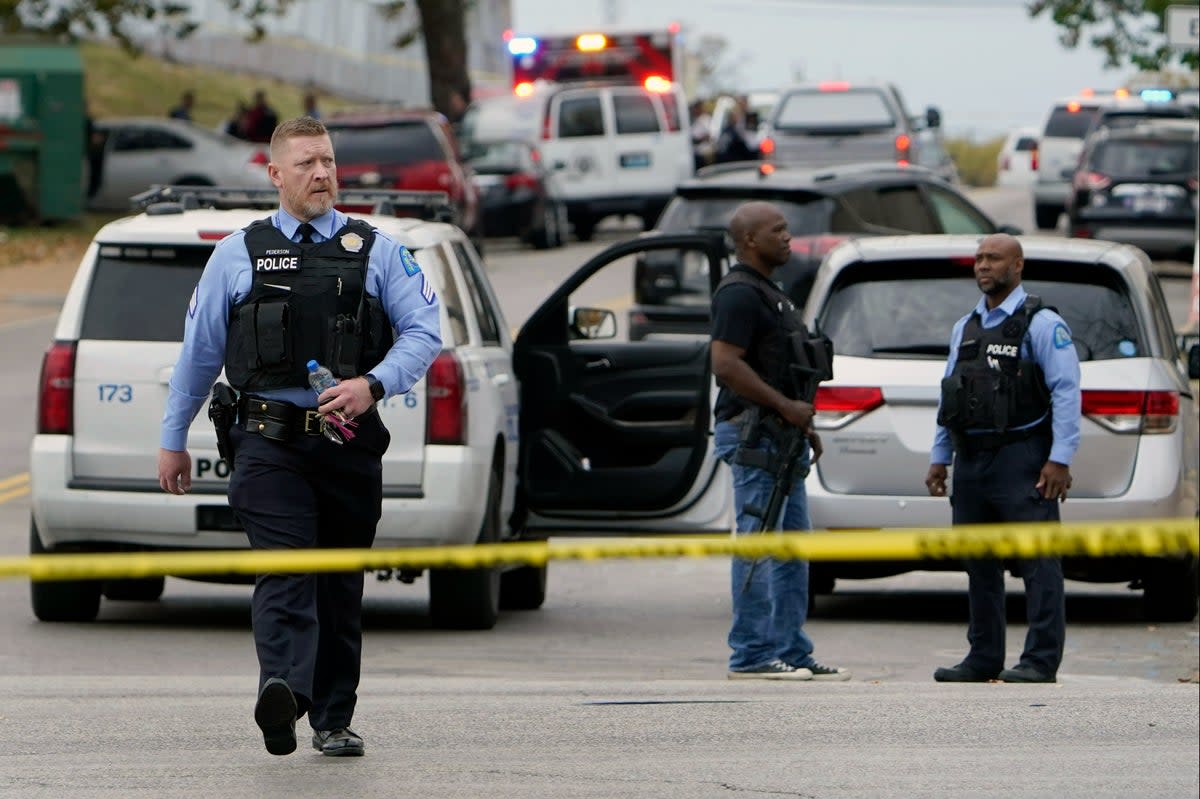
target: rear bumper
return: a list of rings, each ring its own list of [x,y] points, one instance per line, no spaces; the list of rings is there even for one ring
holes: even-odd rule
[[[228,505],[218,480],[210,481],[211,492],[172,496],[157,489],[127,490],[71,489],[69,437],[61,436],[36,436],[31,451],[31,508],[43,543],[50,547],[68,545],[88,549],[131,548],[193,550],[247,548],[246,536],[242,531],[198,529],[199,508],[211,509],[208,515],[229,517]],[[405,547],[475,543],[482,522],[490,463],[472,458],[468,447],[427,447],[423,491],[405,490],[417,497],[403,498],[385,496],[374,548]],[[201,481],[193,481],[194,490]]]

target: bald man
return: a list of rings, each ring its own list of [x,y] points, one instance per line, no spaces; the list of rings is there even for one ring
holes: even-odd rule
[[[738,534],[760,532],[762,521],[746,509],[767,507],[777,473],[748,463],[756,453],[778,452],[777,443],[760,424],[751,429],[751,407],[778,420],[780,425],[801,429],[807,439],[795,462],[795,478],[773,528],[794,531],[811,529],[803,478],[811,460],[820,456],[820,440],[811,427],[813,407],[808,398],[799,397],[789,367],[794,337],[808,341],[799,309],[771,279],[772,272],[790,259],[790,239],[785,218],[776,207],[761,201],[740,205],[729,223],[738,261],[720,283],[713,297],[711,363],[720,388],[715,406],[714,451],[732,469]],[[803,630],[808,608],[808,563],[796,560],[755,562],[735,557],[731,574],[733,618],[728,640],[730,648],[729,679],[810,680],[849,680],[850,671],[821,664],[813,658],[813,643]]]
[[[952,512],[953,524],[1060,521],[1059,503],[1066,500],[1071,483],[1069,467],[1079,443],[1081,404],[1079,361],[1068,326],[1058,314],[1022,288],[1023,251],[1019,241],[1006,233],[983,237],[975,253],[974,276],[983,295],[972,312],[958,321],[952,332],[930,465],[925,482],[932,497],[946,496],[947,465],[954,464]],[[959,665],[935,670],[934,679],[941,682],[1054,682],[1063,656],[1065,629],[1063,574],[1059,557],[1019,561],[1014,571],[1024,579],[1028,630],[1020,661],[1005,670],[1005,593],[1002,562],[995,560],[968,561],[970,622],[968,632],[969,652]]]

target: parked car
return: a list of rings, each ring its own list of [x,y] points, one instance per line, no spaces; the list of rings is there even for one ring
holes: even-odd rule
[[[1067,205],[1070,236],[1077,238],[1095,238],[1134,244],[1152,255],[1190,260],[1195,246],[1198,168],[1197,149],[1200,145],[1200,120],[1146,120],[1133,127],[1100,130],[1088,139],[1073,181],[1073,190]]]
[[[1030,127],[1023,127],[1012,130],[1006,137],[997,156],[997,176],[996,185],[1001,186],[1030,186],[1036,180],[1039,160],[1038,129]]]
[[[863,237],[836,247],[822,264],[805,312],[806,322],[834,340],[834,378],[818,388],[814,424],[823,437],[824,453],[806,481],[814,528],[940,527],[950,525],[952,509],[945,498],[930,498],[923,483],[935,430],[938,400],[953,324],[977,303],[979,295],[972,269],[978,236]],[[1141,519],[1197,516],[1197,406],[1188,378],[1196,379],[1198,366],[1186,364],[1172,330],[1167,307],[1147,255],[1136,248],[1108,243],[1036,237],[1024,240],[1023,286],[1065,317],[1081,362],[1082,409],[1081,442],[1071,468],[1073,483],[1062,513],[1065,521]],[[1072,558],[1064,558],[1064,572],[1070,579],[1129,583],[1142,590],[1149,619],[1188,620],[1196,616],[1196,558]],[[835,579],[879,577],[916,569],[959,569],[952,562],[856,563],[813,562],[811,582],[817,592],[832,590]]]
[[[674,84],[654,90],[635,85],[604,83],[555,83],[540,80],[524,86],[521,94],[503,95],[476,101],[467,111],[460,125],[464,142],[517,138],[536,144],[546,164],[558,174],[570,221],[577,239],[589,241],[599,220],[611,215],[633,215],[641,218],[646,229],[652,228],[677,183],[694,172],[687,105],[681,87]]]
[[[496,141],[473,141],[468,152],[468,163],[472,171],[472,179],[480,194],[483,232],[487,236],[515,236],[541,249],[564,245],[568,229],[566,206],[555,170],[547,166],[539,148],[523,140],[500,140]]]
[[[893,84],[829,81],[793,87],[782,92],[759,144],[764,159],[813,167],[852,163],[872,163],[888,161],[898,164],[919,163],[919,143],[916,136],[918,130],[939,128],[941,116],[937,108],[929,107],[923,117],[915,117],[910,114],[898,89]]]
[[[783,165],[732,164],[705,168],[697,177],[680,185],[655,229],[666,234],[708,229],[726,230],[736,207],[749,200],[766,200],[776,204],[788,219],[793,258],[774,275],[799,306],[805,302],[819,263],[828,251],[847,238],[896,233],[990,233],[998,230],[1017,231],[1016,227],[1000,226],[955,188],[925,169],[884,162],[809,169]],[[708,333],[710,296],[703,258],[680,261],[673,252],[649,253],[636,261],[634,273],[634,306],[630,311],[630,337],[637,339],[654,334],[704,334]]]
[[[1070,192],[1072,176],[1078,163],[1084,140],[1104,106],[1112,102],[1111,94],[1088,93],[1061,99],[1053,105],[1043,126],[1039,141],[1036,176],[1032,189],[1036,227],[1041,230],[1052,230],[1056,228]]]
[[[100,181],[95,193],[88,201],[88,207],[94,210],[129,210],[131,197],[157,184],[196,185],[213,186],[218,185],[254,188],[271,188],[267,170],[269,155],[265,146],[250,143],[179,120],[166,118],[114,118],[95,121],[95,132],[104,139]]]
[[[464,163],[454,132],[444,116],[434,111],[375,109],[366,108],[339,113],[325,122],[333,143],[337,162],[339,187],[369,190],[392,189],[446,192],[454,211],[452,222],[470,235],[475,245],[481,245],[482,235],[478,190],[471,178],[470,167]]]
[[[601,268],[628,269],[623,259],[654,243],[626,242],[595,258],[556,290],[527,323],[517,350],[485,269],[464,232],[452,225],[418,218],[356,214],[409,248],[439,297],[443,350],[411,392],[381,402],[378,409],[393,437],[383,461],[383,509],[375,545],[384,548],[537,539],[575,529],[594,532],[729,530],[729,479],[718,479],[709,446],[707,349],[690,343],[667,347],[615,339],[615,316],[594,313],[575,290]],[[144,196],[148,211],[104,225],[82,258],[43,361],[35,433],[30,449],[31,554],[243,549],[248,542],[226,500],[229,466],[219,457],[213,427],[201,412],[189,432],[188,445],[193,461],[192,490],[184,496],[164,496],[156,478],[159,431],[173,366],[178,358],[188,301],[216,241],[264,216],[277,205],[277,192],[177,187]],[[431,570],[428,574],[429,609],[435,627],[483,629],[495,625],[499,608],[534,609],[544,601],[547,573],[545,566]],[[156,600],[165,588],[161,578],[34,582],[31,591],[33,613],[43,621],[91,621],[107,600]],[[426,215],[432,200],[409,193],[344,191],[347,206],[376,202]],[[668,244],[713,249],[710,236],[669,237]],[[422,572],[404,568],[393,575],[410,583]]]

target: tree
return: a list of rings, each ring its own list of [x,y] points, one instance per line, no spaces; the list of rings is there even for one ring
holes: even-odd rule
[[[723,35],[706,33],[698,36],[695,48],[689,53],[696,63],[697,95],[711,97],[723,94],[734,94],[741,90],[742,83],[740,74],[741,68],[748,58],[746,54],[734,58],[729,55],[729,41]]]
[[[111,36],[132,52],[139,52],[138,40],[152,25],[159,32],[181,38],[188,36],[198,27],[185,0],[0,0],[0,33],[31,31],[74,38],[81,36]],[[415,0],[419,21],[397,38],[395,46],[399,49],[409,46],[420,34],[424,39],[433,106],[452,121],[460,119],[471,96],[471,87],[467,64],[465,13],[472,0]],[[230,9],[240,14],[251,26],[250,40],[260,40],[265,34],[269,18],[283,14],[296,0],[224,0]],[[408,0],[394,0],[380,7],[388,19],[401,15],[409,5]]]
[[[1180,4],[1180,0],[1030,0],[1027,6],[1030,16],[1035,18],[1046,12],[1061,29],[1059,40],[1066,48],[1075,49],[1086,32],[1090,34],[1089,44],[1105,52],[1107,66],[1116,67],[1128,62],[1143,70],[1158,70],[1176,60],[1194,70],[1200,63],[1197,49],[1178,52],[1165,43],[1165,11],[1168,6]]]

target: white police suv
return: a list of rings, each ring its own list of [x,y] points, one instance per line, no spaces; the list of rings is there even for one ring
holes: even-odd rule
[[[616,315],[601,307],[579,307],[575,290],[607,262],[594,258],[532,316],[516,349],[484,267],[463,231],[438,220],[440,193],[342,192],[343,210],[376,226],[410,249],[440,296],[443,349],[424,379],[407,394],[388,399],[378,408],[393,438],[384,459],[384,502],[375,545],[382,548],[536,539],[561,530],[660,531],[725,526],[729,480],[719,480],[708,452],[707,353],[693,343],[648,344],[616,341]],[[183,497],[162,493],[156,477],[159,431],[189,298],[216,241],[274,209],[277,193],[202,187],[161,187],[139,197],[145,211],[102,227],[82,259],[43,361],[36,432],[31,447],[31,553],[230,549],[248,546],[226,499],[228,465],[218,457],[213,427],[202,411],[187,438],[194,468],[192,490]],[[536,609],[545,599],[546,567],[432,570],[429,576],[430,612],[435,626],[484,629],[494,626],[499,608]],[[162,595],[164,578],[34,582],[31,589],[34,614],[43,621],[88,621],[99,614],[101,598],[146,601]],[[621,260],[630,245],[616,245],[606,258]],[[391,575],[411,583],[421,572],[400,570]]]

